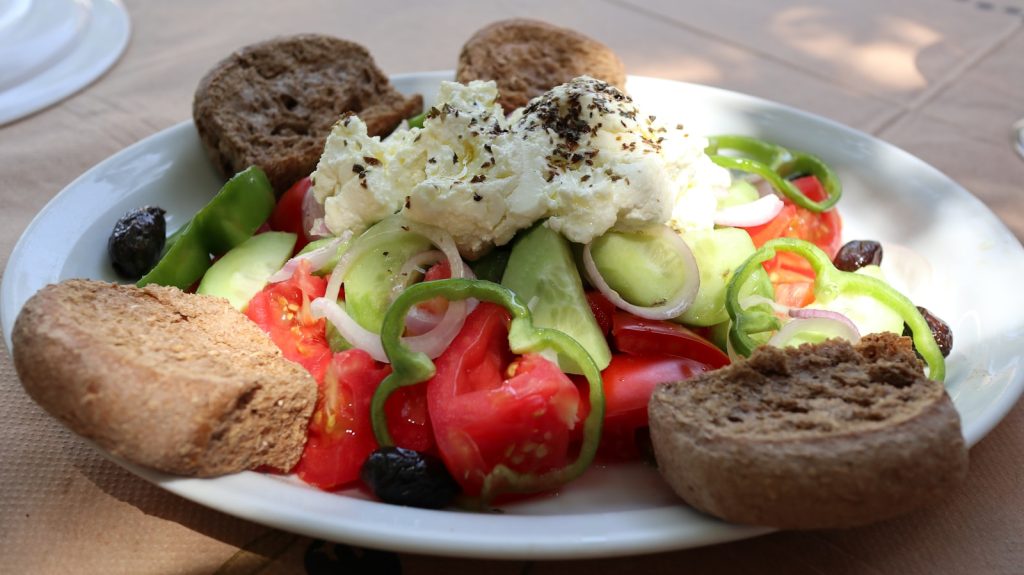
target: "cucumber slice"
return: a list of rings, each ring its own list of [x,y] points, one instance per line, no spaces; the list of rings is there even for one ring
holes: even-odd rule
[[[281,232],[267,232],[253,236],[229,251],[209,268],[198,285],[197,293],[225,297],[237,310],[244,311],[252,297],[265,286],[269,277],[280,269],[291,255],[296,241],[296,234]]]
[[[758,200],[760,196],[756,187],[746,180],[739,179],[734,181],[727,191],[726,195],[718,199],[717,204],[718,209],[746,204]]]
[[[901,315],[876,299],[866,295],[841,293],[828,303],[813,302],[806,307],[829,310],[840,313],[849,318],[857,327],[861,335],[865,335],[873,333],[890,332],[902,334],[904,327],[904,321]],[[879,266],[869,265],[858,269],[855,273],[871,276],[884,281],[884,276]]]
[[[598,270],[607,284],[629,303],[640,306],[648,307],[661,304],[670,296],[679,292],[686,280],[683,270],[684,263],[682,257],[674,246],[658,236],[640,232],[634,233],[609,231],[591,243],[591,255]]]
[[[349,270],[344,280],[346,310],[354,320],[367,330],[379,333],[385,313],[393,298],[393,289],[399,281],[398,274],[407,260],[417,254],[432,248],[432,243],[421,235],[404,229],[392,218],[388,218],[371,227],[352,243],[349,249],[359,254]]]
[[[683,236],[696,258],[700,276],[700,287],[695,300],[683,314],[674,320],[680,323],[697,326],[710,326],[729,320],[728,314],[725,309],[725,294],[727,285],[732,273],[756,250],[748,233],[740,228],[726,228],[688,232]],[[759,269],[744,286],[741,297],[757,294],[773,298],[773,291],[766,273]]]
[[[583,290],[582,281],[575,265],[569,242],[563,236],[541,224],[520,234],[512,248],[501,282],[505,286],[514,291],[517,295],[532,311],[535,326],[552,328],[565,332],[583,346],[600,369],[604,369],[610,362],[611,354],[608,344],[591,310]],[[560,368],[569,373],[581,373],[571,361],[560,362]]]

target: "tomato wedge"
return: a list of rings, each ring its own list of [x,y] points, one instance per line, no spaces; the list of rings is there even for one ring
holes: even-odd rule
[[[295,471],[303,481],[326,490],[337,488],[357,480],[362,463],[377,446],[370,421],[370,402],[377,386],[390,370],[386,367],[379,367],[369,354],[362,350],[355,349],[337,353],[329,362],[313,414],[309,422],[307,443]]]
[[[480,495],[485,476],[499,464],[521,473],[539,473],[564,466],[569,456],[570,433],[579,420],[580,396],[575,385],[556,365],[539,355],[531,354],[515,357],[509,349],[507,339],[510,316],[501,306],[482,302],[467,318],[463,328],[446,351],[435,360],[436,374],[427,384],[427,400],[437,446],[447,467],[468,496]]]
[[[311,274],[309,263],[303,261],[290,279],[284,282],[269,284],[251,299],[246,310],[246,315],[270,336],[286,358],[304,366],[318,381],[322,381],[331,353],[326,337],[325,319],[314,319],[309,309],[309,302],[324,295],[326,288],[326,280]]]
[[[822,249],[833,259],[841,246],[842,221],[836,208],[819,214],[794,205],[790,200],[784,198],[785,205],[776,217],[763,225],[746,228],[755,246],[759,248],[769,240],[780,237],[792,237],[810,241]],[[802,307],[812,302],[814,298],[812,290],[814,274],[809,264],[801,257],[787,253],[781,253],[764,265],[775,288],[776,301],[792,307]],[[813,176],[805,176],[792,181],[808,198],[816,201],[824,200],[826,194],[819,180]]]
[[[271,230],[295,233],[297,237],[295,249],[296,253],[309,243],[309,238],[303,224],[303,203],[306,195],[312,184],[310,177],[305,177],[294,184],[279,198],[276,205],[267,222]]]
[[[648,403],[651,395],[657,385],[668,382],[683,381],[710,370],[708,366],[696,360],[678,357],[614,354],[609,365],[602,373],[602,381],[605,393],[606,411],[600,453],[604,456],[617,459],[630,459],[638,457],[641,453],[638,447],[637,434],[648,426]]]
[[[613,315],[611,332],[614,348],[621,352],[636,355],[667,356],[690,359],[703,364],[710,369],[717,369],[730,363],[728,356],[706,339],[681,325],[665,321],[644,319],[624,311],[616,310]]]

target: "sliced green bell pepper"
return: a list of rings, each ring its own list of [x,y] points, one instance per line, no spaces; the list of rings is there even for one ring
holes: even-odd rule
[[[823,212],[832,208],[841,199],[842,187],[839,178],[829,166],[815,156],[795,151],[751,137],[736,135],[723,135],[709,138],[709,144],[704,151],[714,163],[726,168],[755,174],[766,180],[778,191],[791,200],[794,204],[814,212]],[[802,193],[787,177],[796,174],[810,174],[815,176],[821,183],[827,195],[823,201],[812,200]],[[718,154],[722,150],[730,150],[742,154],[737,156]]]
[[[578,477],[593,461],[599,443],[604,415],[604,396],[600,373],[595,363],[581,345],[561,331],[533,326],[530,310],[512,291],[498,284],[484,280],[448,279],[415,284],[403,291],[387,310],[381,332],[383,348],[392,366],[392,372],[380,384],[372,399],[371,414],[374,433],[379,444],[383,447],[394,445],[388,429],[384,406],[390,394],[399,388],[427,381],[435,374],[435,366],[426,354],[409,350],[400,339],[404,330],[404,319],[413,305],[439,296],[454,301],[472,298],[501,305],[512,314],[508,339],[512,352],[518,354],[554,350],[562,358],[574,362],[588,381],[590,411],[583,424],[583,442],[576,460],[564,467],[539,474],[520,473],[501,465],[496,466],[484,479],[481,499],[485,502],[502,493],[532,493],[553,489]]]
[[[166,285],[186,289],[198,280],[211,265],[210,254],[221,255],[245,241],[265,222],[272,212],[276,201],[273,189],[266,175],[260,168],[253,166],[233,176],[220,190],[214,198],[195,215],[191,221],[170,236],[167,243],[167,249],[155,267],[136,283],[140,287],[150,284]]]
[[[834,266],[826,253],[812,243],[792,238],[777,238],[767,242],[737,269],[727,287],[726,306],[731,322],[729,341],[734,351],[748,357],[759,344],[752,336],[781,328],[781,322],[768,304],[758,304],[745,308],[741,304],[741,288],[765,262],[774,258],[778,251],[794,253],[804,258],[815,272],[814,291],[816,302],[827,303],[842,293],[863,295],[873,298],[899,314],[911,331],[915,347],[928,365],[930,379],[942,381],[945,375],[944,358],[925,319],[912,301],[880,279],[867,275],[841,271]]]

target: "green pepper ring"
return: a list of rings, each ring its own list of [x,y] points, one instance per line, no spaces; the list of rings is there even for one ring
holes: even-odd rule
[[[829,166],[815,156],[801,152],[792,151],[780,146],[752,137],[736,135],[723,135],[709,138],[709,145],[704,149],[711,160],[718,165],[730,169],[756,174],[766,180],[777,190],[798,206],[817,213],[829,210],[838,202],[842,194],[842,188],[839,178]],[[792,174],[809,173],[818,178],[826,193],[826,198],[819,202],[810,199],[786,178]],[[718,154],[721,149],[734,150],[745,156],[727,156]]]
[[[874,298],[894,310],[911,329],[914,345],[929,367],[929,378],[942,382],[945,376],[945,361],[926,320],[911,300],[881,280],[873,277],[839,270],[833,264],[825,252],[810,242],[791,238],[777,238],[767,242],[753,254],[738,268],[729,282],[726,293],[726,308],[731,320],[729,340],[735,352],[748,357],[758,344],[749,335],[779,328],[780,322],[763,304],[744,308],[740,304],[740,289],[754,271],[761,268],[762,263],[775,257],[777,251],[795,253],[808,261],[815,273],[814,291],[816,300],[827,303],[843,292],[861,294]]]
[[[379,385],[371,401],[371,417],[374,433],[381,447],[394,445],[388,429],[384,406],[390,394],[400,387],[418,384],[432,378],[436,367],[426,354],[408,349],[401,341],[406,316],[413,305],[439,296],[454,301],[472,298],[501,305],[512,314],[508,340],[513,353],[520,354],[551,349],[577,364],[588,381],[590,412],[584,422],[584,438],[577,459],[567,466],[536,475],[516,472],[503,465],[496,466],[485,478],[481,498],[485,502],[502,493],[532,493],[553,489],[579,477],[592,462],[599,444],[604,413],[604,396],[600,373],[592,359],[581,345],[563,332],[554,329],[535,327],[529,310],[512,291],[498,284],[483,280],[449,279],[418,283],[405,289],[387,310],[381,330],[382,344],[393,370]]]

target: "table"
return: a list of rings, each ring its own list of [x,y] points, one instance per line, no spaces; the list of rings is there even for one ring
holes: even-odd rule
[[[790,104],[876,135],[924,159],[976,194],[1024,239],[1024,163],[1012,153],[1009,126],[1024,113],[1024,0],[793,1],[721,2],[616,0],[561,2],[546,0],[490,3],[449,0],[427,3],[304,0],[299,2],[182,0],[177,2],[125,0],[133,22],[133,37],[123,59],[94,85],[51,108],[0,130],[0,269],[32,216],[79,174],[125,146],[190,117],[193,89],[204,72],[232,49],[277,35],[304,32],[330,33],[366,45],[386,73],[452,69],[462,42],[475,30],[496,19],[515,16],[537,17],[578,30],[610,45],[633,73],[710,84]],[[44,413],[22,392],[8,354],[0,355],[0,571],[15,573],[306,573],[365,573],[652,573],[1024,573],[1024,408],[1020,405],[972,451],[968,483],[938,506],[878,525],[845,531],[787,532],[695,550],[620,559],[567,562],[492,562],[393,554],[325,544],[236,519],[171,495],[115,466]]]

